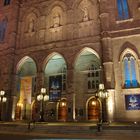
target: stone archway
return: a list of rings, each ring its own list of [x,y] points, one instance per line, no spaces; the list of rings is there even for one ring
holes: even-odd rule
[[[100,103],[98,99],[94,98],[93,98],[89,100],[88,103],[88,109],[87,107],[88,111],[87,110],[88,113],[88,120],[91,120],[96,121],[100,119]]]
[[[17,73],[16,82],[16,91],[15,89],[16,95],[16,100],[15,115],[15,119],[18,120],[25,120],[30,118],[31,116],[31,109],[32,97],[33,97],[35,93],[34,94],[35,88],[36,74],[37,70],[35,62],[33,59],[27,56],[25,56],[25,57],[21,59],[17,65],[16,75]]]
[[[67,67],[66,62],[62,55],[61,55],[57,53],[52,53],[45,61],[44,74],[45,72],[44,86],[47,87],[49,94],[49,100],[53,102],[59,101],[61,99],[61,95],[64,94],[65,94],[66,90],[67,71]]]

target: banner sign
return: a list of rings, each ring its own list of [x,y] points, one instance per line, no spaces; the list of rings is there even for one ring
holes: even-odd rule
[[[32,86],[32,77],[23,77],[25,78],[21,78],[21,80],[20,84],[21,82],[20,87],[20,100],[22,103],[26,102],[27,104],[31,104],[31,100]]]
[[[125,95],[125,98],[126,110],[140,110],[140,95],[134,94],[132,95]]]
[[[49,79],[49,100],[52,101],[57,101],[61,99],[62,85],[62,76],[60,75],[56,75],[58,76],[50,76]]]

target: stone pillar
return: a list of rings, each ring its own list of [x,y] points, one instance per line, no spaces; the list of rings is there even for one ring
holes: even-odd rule
[[[4,108],[3,120],[11,120],[11,105],[12,107],[11,100],[11,82],[12,78],[11,74],[3,74],[1,77],[2,81],[1,82],[1,89],[0,90],[2,90],[2,88],[5,92],[5,96],[7,99],[7,100],[4,106],[2,107],[4,107],[3,110]]]
[[[114,121],[115,107],[116,102],[115,99],[115,90],[108,90],[109,97],[108,97],[106,101],[107,105],[107,118],[110,123]]]
[[[44,76],[45,76],[43,72],[38,72],[36,78],[36,93],[40,93],[41,91],[40,92],[41,89],[44,85]]]
[[[15,115],[16,107],[18,99],[17,96],[12,96],[10,100],[10,103],[11,107],[10,107],[8,112],[10,112],[10,118],[8,119],[13,120],[15,119]]]
[[[103,55],[103,66],[104,72],[103,70],[104,78],[105,87],[111,89],[113,88],[114,90],[115,82],[114,70],[113,65],[113,57],[112,53],[113,55],[112,49],[111,38],[107,37],[108,38],[104,38],[102,39]]]
[[[19,100],[17,98],[18,94],[17,96],[17,91],[18,77],[19,79],[18,75],[14,74],[12,75],[11,76],[11,91],[10,89],[11,93],[8,94],[10,94],[8,98],[7,103],[8,108],[7,112],[8,116],[7,114],[8,117],[8,120],[14,120],[15,116],[15,112],[17,100]]]
[[[74,92],[74,78],[73,80],[74,76],[73,74],[74,74],[73,70],[74,71],[73,69],[68,69],[67,72],[67,98],[69,111],[68,112],[68,120],[73,121],[74,117],[73,119],[74,114],[73,114],[75,111],[74,107],[75,109],[75,102],[74,104],[75,100],[73,100]]]

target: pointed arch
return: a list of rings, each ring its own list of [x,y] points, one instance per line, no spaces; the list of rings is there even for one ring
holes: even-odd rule
[[[120,61],[122,66],[123,82],[123,87],[126,88],[135,88],[139,86],[139,76],[138,61],[138,56],[136,52],[132,49],[130,48],[124,47],[124,49],[122,53],[120,55]]]
[[[87,47],[86,47],[82,49],[76,56],[74,63],[74,68],[76,65],[76,63],[79,57],[86,52],[88,52],[95,55],[100,61],[100,56],[99,55],[96,51],[91,48]]]
[[[44,81],[44,86],[48,88],[46,89],[49,89],[50,96],[49,97],[50,101],[56,101],[60,100],[61,96],[61,94],[62,94],[66,93],[67,77],[67,66],[66,62],[64,58],[61,54],[54,52],[50,54],[45,60],[43,66],[44,78],[45,76]],[[59,91],[55,92],[56,88]]]
[[[67,9],[67,5],[62,1],[58,1],[58,0],[50,4],[50,6],[49,6],[47,11],[47,15],[49,15],[49,14],[52,10],[54,8],[57,6],[61,8],[62,8],[63,11],[66,11]]]
[[[37,73],[37,66],[35,60],[29,56],[24,56],[24,57],[20,59],[20,60],[16,65],[16,74],[17,74],[25,62],[29,60],[33,62],[34,62],[36,70]]]
[[[66,64],[66,68],[67,67],[67,63],[65,57],[59,53],[57,52],[52,52],[52,53],[48,55],[45,59],[43,63],[42,71],[45,71],[45,66],[46,68],[47,64],[51,58],[52,58],[57,55],[61,57],[62,57]]]
[[[83,0],[75,0],[72,6],[73,9],[77,8],[79,5]],[[95,2],[95,0],[89,0],[93,5]],[[99,3],[100,5],[100,0],[96,0],[98,5]]]
[[[25,12],[23,16],[22,14],[21,20],[22,22],[25,21],[26,17],[31,14],[33,14],[37,17],[41,16],[40,15],[40,14],[39,10],[34,7],[30,7],[32,8],[27,9],[26,14]]]
[[[140,58],[140,56],[136,47],[136,46],[129,42],[125,42],[122,46],[119,53],[119,58],[118,59],[119,61],[123,59],[121,58],[125,55],[124,54],[128,52],[133,54],[137,59]]]

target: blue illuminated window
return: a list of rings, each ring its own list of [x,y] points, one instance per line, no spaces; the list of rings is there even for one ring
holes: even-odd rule
[[[131,67],[131,71],[132,81],[132,87],[137,87],[138,85],[136,77],[136,73],[135,62],[134,58],[131,58],[130,63]]]
[[[129,67],[129,63],[127,58],[124,59],[124,64],[125,78],[125,87],[131,87],[131,83],[130,74]]]
[[[5,6],[10,4],[10,0],[4,0],[4,6]]]
[[[126,54],[123,60],[124,68],[124,79],[125,83],[124,84],[126,88],[137,87],[138,85],[136,73],[136,62],[134,57],[130,54]]]
[[[121,20],[129,19],[130,17],[129,13],[129,9],[128,5],[127,0],[117,0],[118,14],[118,18]]]
[[[0,22],[0,42],[3,42],[5,37],[5,34],[7,26],[7,22],[8,22],[6,18],[4,19]]]

